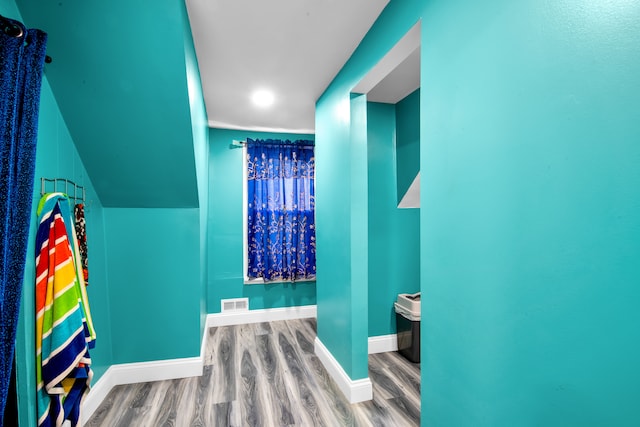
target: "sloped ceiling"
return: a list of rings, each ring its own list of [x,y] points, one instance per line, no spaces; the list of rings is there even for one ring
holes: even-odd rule
[[[54,61],[45,66],[45,72],[85,167],[103,205],[108,207],[198,207],[196,168],[185,64],[185,34],[190,28],[184,1],[63,0],[45,1],[15,0],[26,25],[47,31],[49,37],[47,51]],[[276,0],[272,2],[255,2],[248,0],[188,0],[210,126],[263,130],[314,131],[315,102],[364,36],[389,0],[356,0],[350,1],[320,0]],[[265,85],[275,91],[277,108],[269,112],[251,109],[247,101],[252,89]]]
[[[196,175],[184,53],[185,7],[182,1],[155,1],[141,2],[122,0],[103,2],[82,0],[32,1],[16,0],[22,17],[29,26],[42,29],[49,34],[47,52],[54,60],[45,66],[45,73],[85,166],[103,205],[107,207],[198,207]]]

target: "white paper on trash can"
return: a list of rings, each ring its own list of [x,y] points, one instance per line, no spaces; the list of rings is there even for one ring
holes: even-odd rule
[[[406,318],[407,319],[413,321],[420,321],[421,316],[419,312],[417,313],[410,311],[396,302],[394,302],[394,305],[396,313],[400,314]]]

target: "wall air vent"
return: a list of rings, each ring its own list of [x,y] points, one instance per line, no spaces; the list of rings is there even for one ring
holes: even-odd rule
[[[235,299],[225,299],[221,300],[221,312],[228,312],[247,311],[249,310],[248,303],[248,298],[237,298]]]

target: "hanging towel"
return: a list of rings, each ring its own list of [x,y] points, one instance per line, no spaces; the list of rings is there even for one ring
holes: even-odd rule
[[[93,348],[95,345],[96,334],[94,329],[86,291],[86,285],[84,281],[84,274],[82,270],[81,257],[79,250],[79,246],[74,224],[74,218],[71,213],[69,197],[66,194],[58,192],[44,194],[38,205],[37,214],[40,222],[47,212],[52,210],[57,202],[59,205],[66,232],[72,252],[76,274],[82,297],[82,302],[83,308],[86,312],[85,320],[90,333],[87,339],[89,348]],[[36,245],[37,256],[40,248]]]
[[[61,426],[66,419],[74,426],[78,425],[83,397],[88,393],[92,376],[89,348],[93,348],[95,336],[81,270],[77,263],[80,258],[77,247],[77,241],[70,211],[69,199],[63,193],[51,193],[43,197],[38,208],[39,224],[36,239],[36,361],[38,426]]]
[[[85,217],[84,212],[84,204],[75,204],[74,210],[75,222],[75,229],[78,241],[78,248],[80,253],[83,276],[85,282],[85,286],[89,286],[88,279],[89,278],[88,271],[87,245]]]

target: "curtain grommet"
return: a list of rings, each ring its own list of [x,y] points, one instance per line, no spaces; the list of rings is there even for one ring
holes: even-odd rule
[[[24,36],[24,31],[22,27],[18,25],[14,24],[7,24],[4,28],[3,30],[5,34],[11,37],[18,38]]]

